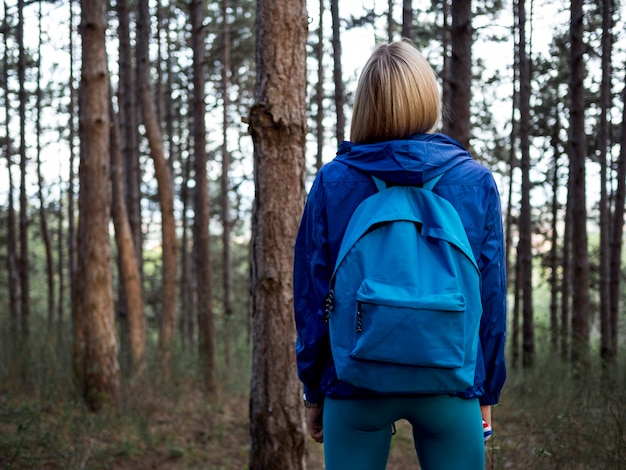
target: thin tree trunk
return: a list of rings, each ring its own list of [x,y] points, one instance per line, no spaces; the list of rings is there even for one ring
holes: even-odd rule
[[[402,29],[402,37],[409,39],[413,41],[415,33],[414,32],[415,29],[413,24],[414,22],[414,16],[413,11],[412,0],[403,0],[403,4]]]
[[[572,211],[572,282],[573,288],[572,317],[572,363],[588,368],[590,359],[589,354],[590,321],[589,312],[590,301],[589,296],[589,263],[588,256],[586,194],[585,173],[585,163],[587,147],[585,129],[585,99],[584,78],[585,74],[584,57],[585,46],[583,41],[584,25],[583,0],[572,0],[571,5],[570,40],[571,45],[570,68],[571,73],[569,90],[570,104],[569,155],[570,159],[569,177],[571,181],[568,203]]]
[[[473,32],[471,22],[472,18],[471,5],[471,0],[452,0],[451,14],[452,18],[451,37],[451,50],[450,65],[446,79],[449,85],[449,92],[447,106],[450,113],[449,119],[444,122],[444,132],[460,142],[463,146],[468,147],[471,134],[470,115],[471,86],[472,78],[471,64],[472,36]]]
[[[225,360],[227,371],[232,367],[232,334],[231,327],[233,312],[233,281],[231,239],[232,223],[230,213],[230,154],[228,146],[229,113],[230,103],[229,95],[230,89],[231,48],[230,41],[229,4],[228,0],[222,0],[223,42],[223,58],[222,81],[223,107],[222,164],[221,182],[222,204],[222,268],[223,290],[223,305]]]
[[[610,315],[610,272],[609,268],[610,246],[610,213],[608,196],[607,159],[608,148],[610,144],[610,137],[608,117],[612,104],[611,76],[612,30],[612,15],[613,9],[612,0],[602,0],[602,79],[600,91],[600,103],[601,107],[599,128],[599,157],[601,169],[600,180],[600,264],[599,283],[600,305],[600,356],[605,364],[612,362],[615,357],[613,350]]]
[[[317,172],[320,170],[323,164],[324,140],[324,100],[325,96],[324,85],[324,33],[324,24],[323,20],[325,9],[324,0],[319,0],[318,26],[317,37],[318,41],[316,47],[317,73],[316,94],[315,98],[316,106],[316,131],[317,143],[316,162],[315,166]]]
[[[332,39],[333,57],[334,65],[333,69],[334,85],[334,96],[336,115],[336,139],[338,143],[344,140],[345,130],[345,115],[344,111],[345,103],[345,89],[343,80],[342,63],[342,48],[340,34],[340,18],[338,4],[338,0],[330,0],[331,4],[332,27],[333,34]]]
[[[561,312],[560,319],[561,329],[560,333],[561,339],[561,358],[566,362],[569,358],[570,351],[569,344],[570,308],[571,304],[570,300],[571,284],[571,251],[572,212],[569,203],[566,208],[564,232],[563,239],[562,262],[561,302]],[[570,190],[568,181],[568,199]]]
[[[530,59],[527,54],[525,0],[518,0],[518,18],[520,82],[519,104],[520,114],[520,138],[522,183],[521,196],[521,205],[519,221],[519,256],[522,296],[523,340],[523,351],[522,362],[524,367],[531,367],[534,363],[535,350],[534,339],[534,320],[532,288],[532,258],[531,245],[532,229],[530,191],[531,187],[530,176],[530,108],[531,68]]]
[[[307,13],[305,0],[257,0],[257,75],[255,97],[250,116],[250,130],[254,145],[255,205],[253,213],[252,256],[253,340],[253,360],[250,405],[250,426],[251,444],[249,468],[253,470],[270,468],[291,469],[304,469],[305,443],[301,387],[295,373],[295,343],[292,289],[293,246],[305,198],[306,74]]]
[[[8,184],[7,231],[7,260],[9,303],[9,335],[10,341],[14,342],[18,336],[19,300],[19,274],[17,252],[17,224],[15,210],[13,176],[12,177],[13,155],[12,139],[5,138],[5,156],[7,160]],[[4,109],[5,117],[4,122],[5,136],[10,136],[11,123],[10,108],[10,100],[8,89],[4,91]],[[8,34],[4,33],[3,71],[3,83],[8,84],[9,70],[10,70],[8,58],[9,49],[8,44]],[[4,4],[3,31],[9,31],[8,18],[8,8],[5,0]],[[12,352],[16,344],[12,342],[11,347]]]
[[[206,167],[207,163],[205,119],[204,87],[205,83],[204,74],[204,54],[205,46],[204,42],[205,34],[203,20],[206,15],[203,0],[191,0],[190,5],[191,37],[193,56],[193,97],[192,108],[195,173],[195,199],[194,208],[195,212],[193,232],[194,236],[194,257],[198,290],[198,321],[200,337],[200,354],[207,391],[210,393],[215,391],[217,384],[216,363],[215,332],[212,299],[212,277],[209,228],[210,214],[207,171]]]
[[[158,186],[158,195],[161,212],[163,251],[162,275],[163,283],[162,308],[159,329],[158,359],[163,372],[167,373],[171,364],[176,320],[176,296],[178,277],[177,255],[172,178],[167,160],[164,153],[161,132],[154,108],[151,86],[149,55],[150,23],[149,4],[148,0],[139,0],[138,5],[136,54],[137,58],[137,79],[144,127],[155,169],[155,174]]]
[[[78,273],[78,242],[83,236],[80,230],[84,227],[76,227],[75,218],[75,164],[76,158],[75,143],[77,131],[76,126],[76,91],[74,81],[74,42],[70,40],[70,60],[69,83],[70,96],[69,113],[69,132],[70,150],[69,154],[70,158],[68,194],[68,235],[71,302],[72,306],[73,344],[73,349],[72,353],[74,374],[80,383],[84,383],[85,338],[84,325],[84,317],[82,305],[83,280]],[[70,38],[74,38],[74,15],[73,8],[74,0],[69,0],[70,11],[69,32]],[[87,189],[85,188],[82,197],[85,197]],[[83,92],[80,88],[78,94],[82,96]],[[80,192],[78,196],[81,199]]]
[[[125,205],[128,213],[128,217],[133,235],[133,240],[139,268],[141,275],[143,263],[142,249],[143,241],[141,214],[141,197],[140,193],[141,173],[139,158],[137,121],[138,109],[134,65],[131,41],[129,0],[117,0],[119,51],[119,84],[118,95],[119,105],[120,139],[124,170]]]
[[[553,154],[552,193],[552,199],[551,208],[552,212],[550,260],[550,289],[551,293],[550,306],[550,344],[553,352],[557,352],[559,345],[559,324],[558,305],[559,283],[559,277],[558,273],[559,269],[558,251],[559,231],[559,205],[558,201],[559,181],[559,131],[560,133],[559,119],[555,119],[555,124],[553,128],[552,142]]]
[[[120,376],[114,320],[114,307],[111,266],[111,250],[108,232],[110,216],[110,195],[108,178],[102,178],[109,173],[109,78],[105,45],[106,31],[106,2],[102,0],[84,0],[81,4],[82,72],[82,100],[80,108],[80,132],[82,145],[80,171],[81,186],[80,198],[79,231],[82,235],[79,246],[79,275],[83,281],[81,300],[85,332],[85,367],[84,371],[85,399],[90,409],[97,410],[108,404],[117,405],[120,391]]]
[[[620,143],[620,151],[617,164],[617,187],[614,195],[615,207],[612,222],[612,233],[610,239],[610,296],[611,350],[614,355],[617,355],[619,323],[618,325],[620,309],[620,298],[622,247],[624,219],[626,196],[626,85],[622,92],[622,115]]]
[[[394,4],[394,0],[388,0],[387,19],[387,31],[388,41],[389,43],[393,42],[394,30],[394,20],[393,16]]]
[[[16,32],[18,45],[18,73],[19,95],[19,129],[20,141],[19,145],[20,165],[20,180],[19,203],[20,208],[19,221],[19,250],[20,254],[19,261],[20,288],[21,331],[20,340],[23,356],[29,351],[28,345],[30,333],[30,272],[29,268],[28,219],[28,207],[26,189],[27,157],[26,152],[26,103],[27,99],[25,85],[26,56],[23,37],[24,33],[24,20],[23,16],[24,0],[18,0],[18,23]]]
[[[110,130],[110,146],[112,193],[112,208],[111,213],[115,228],[115,235],[118,253],[119,263],[124,291],[126,317],[128,326],[128,335],[132,373],[135,378],[140,376],[146,369],[146,336],[143,306],[142,279],[138,264],[132,231],[128,217],[124,195],[123,161],[121,149],[119,126],[111,103],[110,108],[111,125]]]
[[[41,155],[42,151],[41,146],[41,97],[42,93],[41,88],[41,41],[42,33],[41,29],[42,11],[41,3],[40,2],[38,15],[39,29],[39,35],[37,58],[37,77],[36,108],[37,112],[36,119],[36,153],[39,207],[39,214],[41,235],[44,243],[46,262],[47,300],[48,334],[52,334],[52,330],[55,310],[54,305],[55,288],[54,283],[54,265],[50,232],[47,219],[46,210],[46,205],[43,191],[44,181],[41,169]]]

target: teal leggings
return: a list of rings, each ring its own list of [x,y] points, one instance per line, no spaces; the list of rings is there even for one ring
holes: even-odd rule
[[[470,400],[444,395],[431,396],[364,399],[338,399],[326,398],[323,413],[324,447],[326,470],[382,470],[386,468],[392,436],[392,426],[395,421],[406,418],[412,425],[415,447],[421,468],[425,470],[484,470],[484,443],[480,407],[477,399]]]

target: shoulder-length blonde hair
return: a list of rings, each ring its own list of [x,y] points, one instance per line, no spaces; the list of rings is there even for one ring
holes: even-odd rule
[[[439,123],[441,112],[441,97],[435,72],[420,52],[409,41],[400,41],[387,44],[379,45],[374,51],[362,71],[357,87],[353,110],[350,139],[353,143],[365,143],[406,138],[414,134],[431,132]]]

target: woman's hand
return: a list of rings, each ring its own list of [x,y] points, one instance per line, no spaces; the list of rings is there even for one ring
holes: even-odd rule
[[[486,421],[490,426],[492,426],[491,407],[490,405],[485,405],[480,407],[482,416],[482,419]]]
[[[323,408],[322,406],[314,406],[316,407],[307,408],[307,424],[309,432],[311,436],[316,442],[321,443],[323,442],[323,428],[322,424]]]

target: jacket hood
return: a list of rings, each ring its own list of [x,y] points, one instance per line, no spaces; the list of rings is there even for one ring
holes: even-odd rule
[[[443,134],[419,134],[405,140],[395,140],[365,144],[357,144],[347,141],[341,142],[335,160],[386,181],[398,184],[411,185],[419,185],[472,158],[466,149],[453,139]]]

